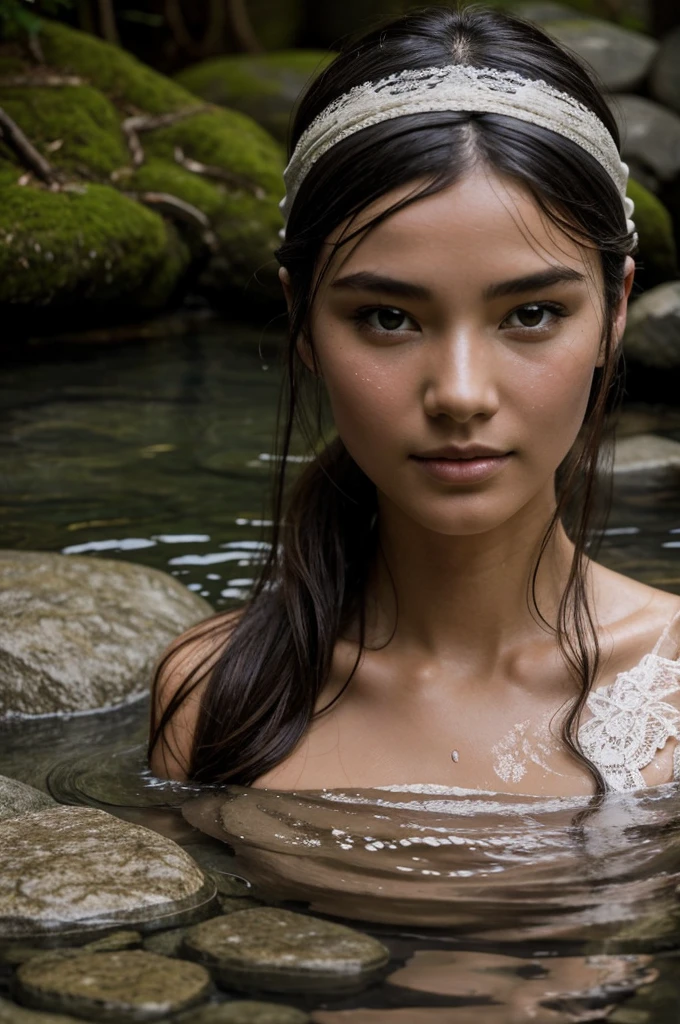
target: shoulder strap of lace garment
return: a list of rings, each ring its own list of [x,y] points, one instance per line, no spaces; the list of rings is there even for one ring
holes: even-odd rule
[[[587,707],[592,717],[580,726],[579,733],[580,744],[587,757],[597,765],[612,790],[621,791],[643,788],[647,785],[641,772],[672,737],[680,742],[680,709],[664,699],[680,689],[680,663],[677,659],[680,648],[680,612],[678,612],[664,630],[651,652],[643,657],[637,666],[618,674],[613,683],[592,691],[587,700]],[[680,772],[680,754],[673,759],[676,770]]]

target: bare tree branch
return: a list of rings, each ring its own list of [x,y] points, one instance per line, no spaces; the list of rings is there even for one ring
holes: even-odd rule
[[[168,126],[193,115],[210,109],[207,105],[201,104],[196,106],[161,115],[136,115],[125,119],[122,123],[121,127],[126,139],[134,167],[142,166],[145,156],[138,133]]]
[[[219,242],[211,227],[209,219],[203,212],[193,205],[173,195],[167,193],[147,191],[140,192],[124,192],[123,195],[150,207],[174,219],[200,229],[202,240],[213,253],[219,249]]]
[[[199,175],[224,182],[233,188],[246,191],[259,199],[264,199],[267,194],[263,188],[251,180],[235,172],[217,166],[207,165],[186,156],[180,147],[175,147],[174,153],[175,161],[184,168]]]
[[[55,74],[43,74],[38,73],[31,75],[14,75],[0,77],[0,87],[50,87],[79,86],[84,84],[84,80],[76,76],[63,76]]]
[[[112,0],[98,0],[99,22],[102,36],[106,41],[115,45],[120,45],[120,42]]]
[[[35,174],[48,185],[55,185],[59,182],[57,175],[49,163],[38,151],[16,123],[4,110],[0,107],[0,135],[19,157],[24,166]]]
[[[261,53],[264,49],[257,38],[248,14],[244,0],[224,0],[228,16],[230,29],[239,50],[249,53]]]

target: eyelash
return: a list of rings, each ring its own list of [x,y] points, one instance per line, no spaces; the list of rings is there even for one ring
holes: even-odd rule
[[[359,329],[380,336],[400,335],[409,332],[402,330],[387,331],[377,329],[368,324],[368,318],[376,312],[387,311],[403,314],[404,318],[411,319],[407,314],[398,307],[383,305],[358,308],[352,315],[352,319]],[[561,319],[570,316],[569,312],[561,304],[549,301],[523,303],[507,314],[502,323],[520,311],[533,307],[539,308],[548,312],[554,317]],[[529,334],[534,336],[545,332],[554,326],[554,320],[537,327],[516,327],[507,329],[520,333]]]

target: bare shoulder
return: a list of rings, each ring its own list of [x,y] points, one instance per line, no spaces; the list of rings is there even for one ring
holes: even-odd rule
[[[192,745],[202,697],[212,670],[228,643],[231,634],[242,613],[237,610],[216,615],[193,626],[170,644],[159,661],[152,691],[151,726],[151,741],[158,730],[150,755],[150,767],[155,776],[183,781],[187,778]]]
[[[640,582],[596,563],[592,563],[595,601],[598,620],[606,637],[610,640],[608,644],[612,669],[620,670],[634,664],[652,649],[666,628],[680,613],[680,596]]]

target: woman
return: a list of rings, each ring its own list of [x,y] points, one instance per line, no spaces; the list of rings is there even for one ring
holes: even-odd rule
[[[241,612],[218,615],[190,631],[169,649],[155,679],[150,751],[152,769],[161,776],[286,790],[433,783],[505,792],[572,795],[652,785],[671,780],[680,720],[680,599],[608,570],[589,558],[597,468],[602,468],[606,423],[619,391],[621,348],[636,240],[615,122],[587,72],[537,28],[493,11],[438,8],[404,17],[348,46],[309,88],[297,111],[283,212],[288,224],[278,257],[289,310],[288,413],[282,433],[271,551],[251,600]],[[296,421],[317,454],[285,497],[285,461]],[[338,436],[322,445],[317,403],[325,390]]]

